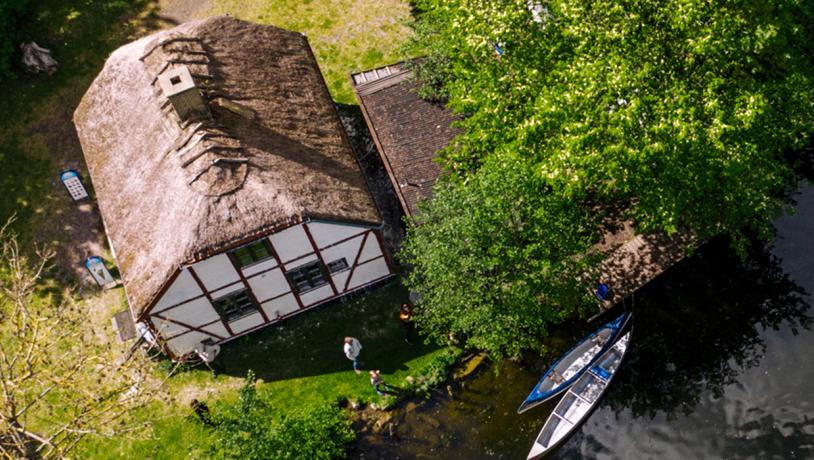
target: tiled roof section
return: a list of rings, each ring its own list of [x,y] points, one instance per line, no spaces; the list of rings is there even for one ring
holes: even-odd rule
[[[451,111],[444,106],[420,98],[417,91],[420,84],[412,78],[412,72],[403,68],[401,63],[357,73],[352,75],[353,84],[366,121],[406,215],[414,215],[418,210],[417,205],[420,200],[431,195],[433,186],[441,173],[440,167],[434,160],[438,151],[447,146],[459,132],[450,125],[457,119]]]

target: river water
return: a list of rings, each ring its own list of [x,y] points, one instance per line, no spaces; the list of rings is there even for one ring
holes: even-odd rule
[[[776,220],[777,239],[765,248],[756,250],[744,264],[735,256],[724,239],[712,241],[638,292],[632,302],[635,326],[632,346],[612,385],[586,423],[550,457],[558,459],[594,458],[599,459],[814,459],[814,339],[810,293],[814,292],[814,187],[805,186],[794,197],[797,213]],[[427,402],[396,412],[398,424],[393,433],[365,437],[354,456],[368,458],[524,459],[533,441],[556,401],[517,416],[516,409],[555,355],[568,347],[586,332],[614,315],[618,310],[589,325],[583,324],[562,328],[570,333],[553,338],[552,356],[487,366],[451,394],[441,390]]]

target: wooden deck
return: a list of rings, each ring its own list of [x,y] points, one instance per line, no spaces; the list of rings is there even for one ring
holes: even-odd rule
[[[660,233],[644,235],[634,235],[628,225],[621,231],[626,233],[630,236],[620,245],[611,251],[609,255],[599,266],[594,277],[598,281],[607,284],[612,294],[607,300],[600,302],[600,308],[607,309],[629,296],[685,257],[687,253],[698,246],[698,241],[687,233],[677,233],[671,236]]]

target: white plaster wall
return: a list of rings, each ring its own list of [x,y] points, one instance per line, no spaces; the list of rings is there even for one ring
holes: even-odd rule
[[[290,291],[288,283],[280,269],[276,269],[248,279],[248,283],[252,291],[260,303],[273,297]]]
[[[263,304],[262,306],[267,316],[272,322],[278,315],[283,316],[299,310],[299,306],[293,294],[289,294],[287,295]]]
[[[382,255],[382,249],[379,243],[378,238],[374,235],[370,235],[367,240],[363,249],[362,254],[359,259],[359,263],[365,262],[381,255]]]
[[[271,257],[270,258],[243,268],[242,270],[244,277],[249,277],[260,272],[264,271],[277,266],[276,258]]]
[[[245,289],[245,285],[241,282],[234,284],[225,288],[209,293],[213,300],[216,300],[228,294]]]
[[[308,264],[314,261],[318,260],[318,256],[315,254],[311,254],[302,258],[284,265],[285,270],[288,271],[295,269]]]
[[[263,319],[259,312],[253,314],[229,323],[229,326],[235,334],[238,334],[253,327],[258,326],[263,323]]]
[[[312,247],[301,225],[297,225],[286,229],[270,236],[270,239],[282,262],[284,263],[302,255],[313,252]]]
[[[349,290],[388,275],[390,271],[384,258],[379,258],[381,259],[362,265],[358,266],[354,272],[353,276],[349,285]]]
[[[206,298],[200,298],[181,305],[175,308],[160,313],[161,316],[194,326],[202,325],[220,318],[217,313]]]
[[[194,270],[208,291],[212,292],[226,285],[239,280],[239,276],[237,272],[226,254],[219,254],[192,265]]]
[[[211,332],[221,337],[226,338],[230,337],[229,333],[224,326],[222,322],[219,322],[200,328],[208,332]],[[212,338],[213,340],[218,341],[213,336]]]
[[[354,235],[363,233],[368,227],[345,224],[322,222],[311,222],[307,224],[315,242],[320,249],[343,239],[348,238]]]
[[[359,236],[357,237],[337,245],[321,251],[321,253],[326,265],[335,260],[343,258],[347,259],[348,267],[352,266],[358,252],[364,236]],[[369,241],[373,237],[372,235],[367,237]]]
[[[159,318],[154,316],[149,317],[156,328],[159,334],[163,337],[171,337],[179,333],[189,330],[189,329],[185,327]]]
[[[351,273],[351,269],[336,273],[331,275],[337,290],[341,293],[346,292],[345,287],[348,277]],[[352,261],[349,261],[349,265],[352,264]]]
[[[157,303],[152,311],[158,311],[170,306],[177,304],[195,297],[203,295],[203,293],[187,269],[183,269],[179,275]]]
[[[178,357],[182,356],[192,351],[203,341],[212,337],[210,336],[196,331],[194,331],[173,339],[167,342],[168,348]]]
[[[320,301],[333,296],[333,291],[329,283],[319,288],[314,289],[305,293],[300,295],[300,298],[304,306],[309,306]]]

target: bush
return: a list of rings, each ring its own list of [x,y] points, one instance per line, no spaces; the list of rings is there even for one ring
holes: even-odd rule
[[[291,415],[280,415],[257,393],[254,373],[250,370],[245,383],[239,392],[239,398],[237,402],[220,408],[211,418],[215,439],[209,449],[209,457],[223,459],[259,460],[274,459],[322,459],[345,458],[345,445],[355,439],[355,434],[345,413],[335,405],[326,403],[315,407],[309,407],[298,410]]]
[[[431,389],[436,386],[446,381],[451,368],[456,362],[461,353],[460,349],[448,348],[431,359],[421,370],[418,376],[411,385],[411,390],[418,395],[429,395]]]

